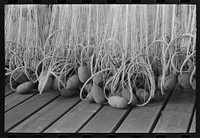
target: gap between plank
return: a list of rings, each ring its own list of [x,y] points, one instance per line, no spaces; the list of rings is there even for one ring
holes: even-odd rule
[[[133,106],[129,107],[129,108],[125,113],[124,115],[119,121],[116,125],[111,132],[111,133],[115,133],[116,131],[120,126],[128,115],[131,111],[133,108]]]
[[[29,115],[27,116],[23,119],[17,123],[15,124],[11,127],[4,131],[6,132],[10,131],[12,129],[17,126],[17,125],[21,123],[27,119],[34,114],[47,105],[56,99],[60,96],[60,94],[54,98],[39,108],[35,111]]]
[[[6,97],[14,93],[14,91],[11,92],[5,95],[5,97]]]
[[[195,109],[196,105],[196,99],[195,102],[192,112],[189,122],[188,127],[186,131],[186,133],[189,133],[193,120],[195,111],[196,107]]]
[[[160,117],[162,112],[165,108],[172,94],[176,88],[177,86],[171,91],[170,91],[162,106],[155,119],[148,133],[152,133]]]
[[[8,109],[5,111],[3,112],[5,113],[17,106],[29,99],[35,96],[37,96],[35,95],[39,93],[36,93],[31,96],[18,103],[12,107]]]
[[[98,110],[89,117],[87,121],[85,121],[81,127],[74,132],[77,133],[91,120],[100,110],[104,107],[104,106],[105,105],[101,105]]]
[[[50,127],[63,116],[73,108],[79,103],[81,102],[80,98],[78,101],[67,110],[56,119],[46,127],[39,133],[42,133],[48,129]]]
[[[5,96],[6,97],[11,94],[15,92],[10,89],[8,90],[12,92],[8,92],[7,94],[4,94]],[[4,91],[5,92],[7,88],[5,88],[6,87],[11,87],[8,85],[4,85]]]

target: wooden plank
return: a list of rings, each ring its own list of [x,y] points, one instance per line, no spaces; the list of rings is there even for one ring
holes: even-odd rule
[[[191,89],[187,89],[183,90],[177,87],[173,93],[173,94],[170,99],[165,109],[166,110],[171,110],[187,112],[192,113],[192,112],[194,105],[196,96],[195,91]]]
[[[191,114],[187,112],[183,112],[170,110],[167,110],[163,111],[156,127],[153,132],[153,133],[157,132],[155,133],[186,133],[188,127],[189,121],[190,116],[191,118]]]
[[[190,129],[190,133],[195,133],[196,131],[196,110],[194,114],[194,115]]]
[[[9,95],[9,94],[13,93],[13,92],[10,87],[9,85],[5,85],[4,89],[5,87],[5,96]]]
[[[124,116],[131,108],[130,107],[126,109],[120,109],[114,108],[108,105],[106,106],[104,106],[89,122],[78,132],[81,133],[108,133],[112,132]]]
[[[140,107],[134,107],[128,115],[124,121],[117,130],[116,133],[148,133],[150,130],[157,116],[161,110],[164,103],[166,101],[167,95],[165,95],[163,99],[163,100],[156,102],[152,101],[148,104],[146,106]]]
[[[43,132],[46,133],[53,133],[51,132],[58,133],[62,132],[65,133],[72,133],[76,132],[79,128],[83,126],[85,122],[93,116],[101,107],[102,106],[97,104],[91,103],[86,102],[88,101],[82,101],[74,107],[68,112],[63,116],[56,122],[45,131]]]
[[[180,132],[178,133],[186,132],[188,127],[194,105],[195,99],[195,92],[192,90],[181,90],[180,88],[176,88],[173,93],[169,100],[169,101],[161,115],[156,126],[153,131],[153,132],[160,133],[164,132],[165,133],[169,133],[173,132],[175,133]]]
[[[51,92],[42,93],[41,95],[39,94],[29,99],[18,106],[12,109],[5,113],[4,124],[4,130],[7,131],[16,125],[20,122],[22,121],[35,112],[47,104],[52,100],[58,96],[59,95],[58,92],[54,92],[50,91]]]
[[[4,105],[5,109],[5,112],[12,108],[20,103],[21,103],[31,97],[35,95],[37,91],[35,90],[33,91],[32,92],[28,94],[24,94],[22,95],[21,93],[21,95],[17,93],[15,93],[15,92],[5,97],[5,104],[4,102],[5,106]]]
[[[77,97],[66,98],[61,96],[59,97],[33,115],[29,118],[20,124],[10,131],[8,132],[22,132],[24,133],[29,132],[34,133],[38,133],[42,132],[45,128],[51,124],[58,118],[62,115],[72,107],[78,102],[80,101],[79,97],[75,96]]]

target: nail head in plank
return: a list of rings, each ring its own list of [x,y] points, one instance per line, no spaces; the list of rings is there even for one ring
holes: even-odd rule
[[[162,107],[164,102],[165,102],[165,99],[161,100],[163,101],[156,102],[152,101],[148,104],[146,106],[140,107],[134,107],[128,115],[124,121],[117,130],[116,133],[148,133],[150,130],[153,123]]]
[[[56,122],[45,131],[43,132],[46,133],[62,133],[60,132],[67,133],[73,133],[77,131],[94,113],[96,113],[101,106],[102,105],[97,104],[89,103],[86,101],[82,101],[79,103],[63,116]]]
[[[31,97],[36,94],[36,91],[31,92],[33,93],[25,94],[19,94],[15,92],[5,97],[5,111],[6,111],[18,104]]]
[[[195,92],[192,90],[186,89],[188,90],[182,90],[179,88],[175,88],[175,89],[170,98],[169,101],[166,106],[159,119],[157,124],[153,131],[157,133],[162,132],[168,133],[173,132],[186,132],[188,127],[190,118],[193,110],[195,99]]]
[[[196,131],[196,111],[195,111],[192,121],[192,123],[190,129],[190,133],[195,133]]]
[[[79,101],[80,101],[79,97],[70,97],[68,98],[60,96],[61,97],[59,97],[33,115],[29,118],[20,124],[10,131],[8,132],[13,132],[34,133],[39,133],[41,132],[63,114],[72,107]]]
[[[78,132],[81,133],[108,133],[112,132],[112,131],[121,120],[128,110],[130,110],[130,108],[124,109],[120,109],[114,108],[110,106],[106,105],[108,106],[104,106],[89,122]]]
[[[55,98],[59,95],[57,92],[55,92],[49,91],[51,92],[47,92],[40,94],[42,95],[38,94],[37,95],[29,99],[18,106],[12,109],[5,113],[5,119],[4,125],[5,131],[6,131],[21,121],[25,119],[25,118],[33,113],[46,104]]]

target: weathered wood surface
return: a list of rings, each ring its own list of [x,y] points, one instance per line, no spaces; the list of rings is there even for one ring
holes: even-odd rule
[[[148,133],[150,130],[157,116],[158,116],[161,109],[166,99],[166,98],[162,100],[157,102],[151,101],[148,105],[141,107],[137,107],[133,108],[126,118],[117,130],[116,133]],[[167,97],[166,95],[165,97]]]
[[[11,132],[25,132],[23,133],[30,132],[39,133],[43,131],[45,128],[49,126],[56,120],[71,108],[78,102],[80,101],[79,97],[70,97],[68,98],[60,96],[49,104],[34,114],[29,118],[20,124],[10,131]]]
[[[108,133],[113,132],[115,128],[124,116],[130,109],[131,108],[125,109],[120,109],[114,108],[110,106],[106,105],[108,106],[104,106],[89,122],[80,130],[80,133]]]
[[[5,104],[4,102],[5,107],[4,105],[5,109],[4,110],[5,112],[21,103],[26,100],[33,96],[38,92],[36,91],[31,92],[33,93],[25,94],[21,95],[23,94],[19,94],[15,92],[5,97]]]
[[[4,85],[5,87],[4,86],[5,90],[5,96],[9,95],[9,94],[13,93],[13,92],[10,87],[9,85]]]
[[[191,133],[195,133],[196,131],[196,111],[195,111],[192,121],[192,122],[189,132]]]
[[[45,131],[43,132],[46,133],[53,133],[51,132],[58,133],[73,133],[78,131],[88,120],[89,119],[101,108],[101,105],[89,103],[86,101],[82,101],[74,107],[57,121]]]
[[[181,90],[181,89],[177,87],[174,91],[169,100],[163,112],[162,112],[157,124],[156,125],[155,130],[154,128],[153,132],[160,133],[185,133],[187,130],[189,123],[190,117],[191,119],[192,111],[194,106],[195,100],[195,92],[192,90]]]
[[[31,98],[19,105],[5,113],[5,118],[4,127],[5,131],[7,131],[11,128],[27,118],[32,114],[47,104],[59,95],[58,92],[54,92],[50,91],[51,92],[42,93],[41,95],[39,94]]]
[[[67,98],[60,96],[58,92],[53,92],[53,91],[40,94],[24,95],[20,95],[16,93],[11,93],[5,96],[5,118],[4,123],[5,131],[10,132],[17,132],[21,133],[25,132],[60,133],[107,133],[141,133],[145,132],[162,133],[162,132],[166,133],[174,132],[172,133],[180,132],[180,133],[188,131],[191,133],[195,132],[196,122],[196,111],[192,118],[193,113],[195,98],[195,92],[191,90],[183,90],[176,88],[170,97],[170,95],[166,95],[164,99],[158,102],[151,101],[148,105],[141,107],[136,107],[125,109],[117,109],[107,105],[101,105],[88,103],[87,101],[80,101],[78,96]],[[169,100],[167,103],[167,98]]]

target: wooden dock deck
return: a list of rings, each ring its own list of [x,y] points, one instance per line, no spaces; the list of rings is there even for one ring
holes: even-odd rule
[[[4,131],[10,133],[48,133],[164,133],[192,133],[196,132],[196,122],[195,99],[195,91],[191,90],[181,90],[180,88],[176,87],[174,91],[165,96],[162,101],[156,102],[152,101],[147,105],[143,107],[136,107],[124,109],[118,109],[105,105],[101,105],[89,103],[86,101],[81,101],[78,96],[67,98],[62,97],[58,92],[49,91],[40,95],[37,91],[30,93],[31,94],[20,95],[10,90],[9,86],[5,85],[5,88]]]

